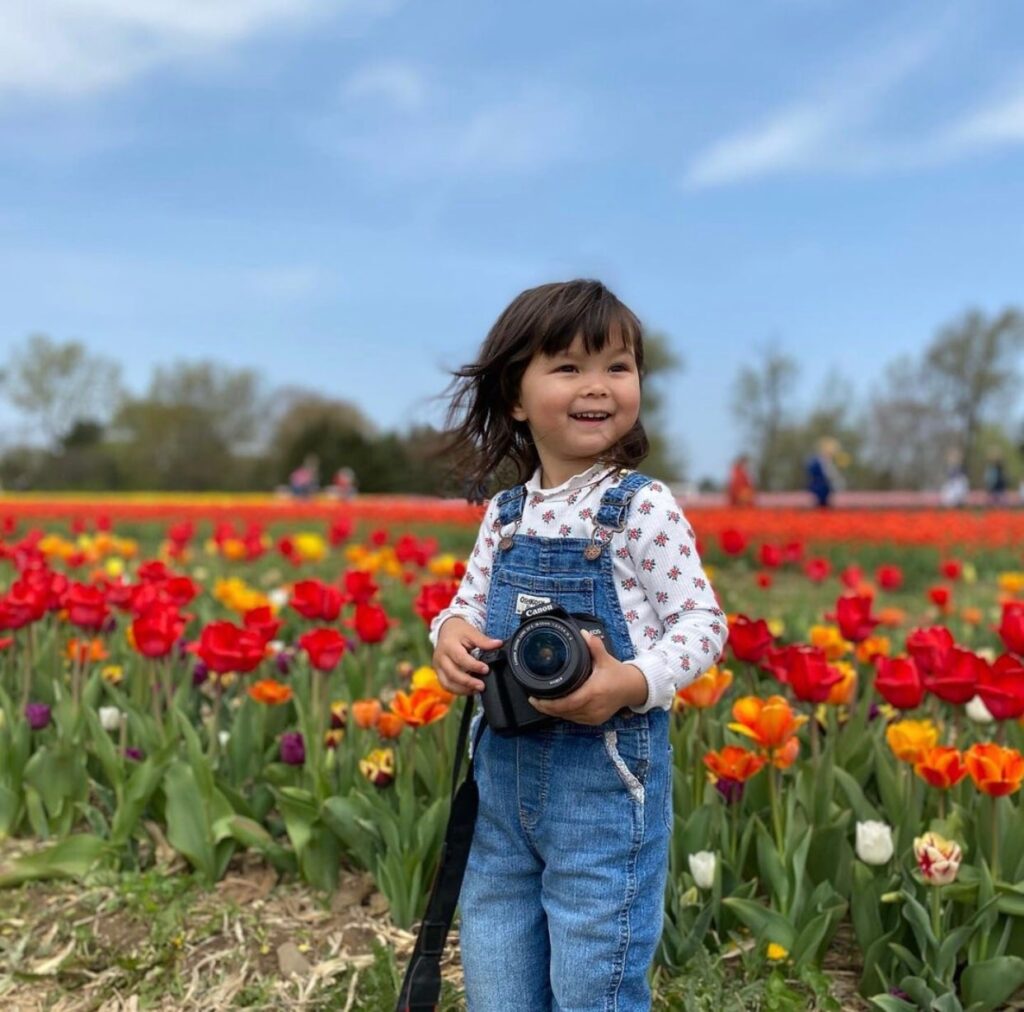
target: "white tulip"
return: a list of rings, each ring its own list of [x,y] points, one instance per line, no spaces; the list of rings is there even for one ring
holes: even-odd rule
[[[230,739],[230,732],[225,730],[221,730],[218,734],[219,743],[221,747],[225,747]]]
[[[114,732],[120,729],[124,715],[117,706],[105,706],[99,708],[98,712],[101,725],[105,731]]]
[[[976,695],[966,704],[965,711],[969,719],[980,724],[992,723],[995,719],[988,709],[980,696]]]
[[[892,858],[894,851],[894,846],[891,826],[883,822],[869,820],[856,823],[856,852],[859,859],[869,865],[884,865]]]
[[[277,587],[269,591],[268,598],[272,606],[278,610],[283,609],[290,599],[290,589],[286,587]]]
[[[714,852],[702,851],[688,855],[689,868],[697,886],[702,889],[709,889],[713,886],[716,866],[716,856]]]

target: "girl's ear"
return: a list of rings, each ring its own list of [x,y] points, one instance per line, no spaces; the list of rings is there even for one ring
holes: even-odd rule
[[[527,420],[527,416],[520,404],[514,404],[511,411],[511,416],[514,420],[522,422]]]

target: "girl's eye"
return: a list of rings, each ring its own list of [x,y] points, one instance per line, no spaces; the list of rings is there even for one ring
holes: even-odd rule
[[[627,372],[630,371],[630,366],[625,363],[616,363],[611,367],[613,371]]]
[[[569,364],[565,364],[558,367],[556,371],[560,372],[567,371],[576,371],[576,366]]]

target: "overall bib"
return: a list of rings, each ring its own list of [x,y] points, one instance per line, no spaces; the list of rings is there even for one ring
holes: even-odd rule
[[[626,709],[596,727],[560,720],[535,732],[504,739],[486,728],[473,757],[481,801],[461,895],[460,943],[470,1012],[636,1012],[651,1008],[647,973],[661,934],[671,820],[671,766],[667,711],[658,708],[642,715]],[[614,532],[623,530],[632,497],[652,479],[629,471],[620,482],[603,493],[593,538],[547,538],[504,533],[521,518],[526,491],[521,485],[501,493],[498,500],[503,537],[494,557],[487,608],[486,634],[506,640],[518,626],[522,609],[548,598],[571,612],[594,614],[605,624],[608,651],[623,662],[635,654],[617,597],[612,558]]]

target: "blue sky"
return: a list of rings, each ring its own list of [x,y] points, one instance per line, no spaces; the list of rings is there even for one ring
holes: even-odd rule
[[[739,443],[728,408],[736,370],[770,340],[802,360],[801,395],[809,402],[832,369],[867,394],[884,363],[923,346],[938,327],[972,305],[990,311],[1024,300],[1024,7],[1016,2],[867,4],[840,0],[572,2],[269,0],[0,0],[5,26],[0,41],[0,339],[7,348],[37,330],[119,359],[128,387],[143,389],[154,364],[199,357],[258,367],[273,384],[304,384],[356,402],[384,429],[436,420],[446,369],[470,359],[491,322],[518,290],[571,275],[601,277],[686,359],[667,392],[668,428],[688,457],[692,476],[721,475]]]

